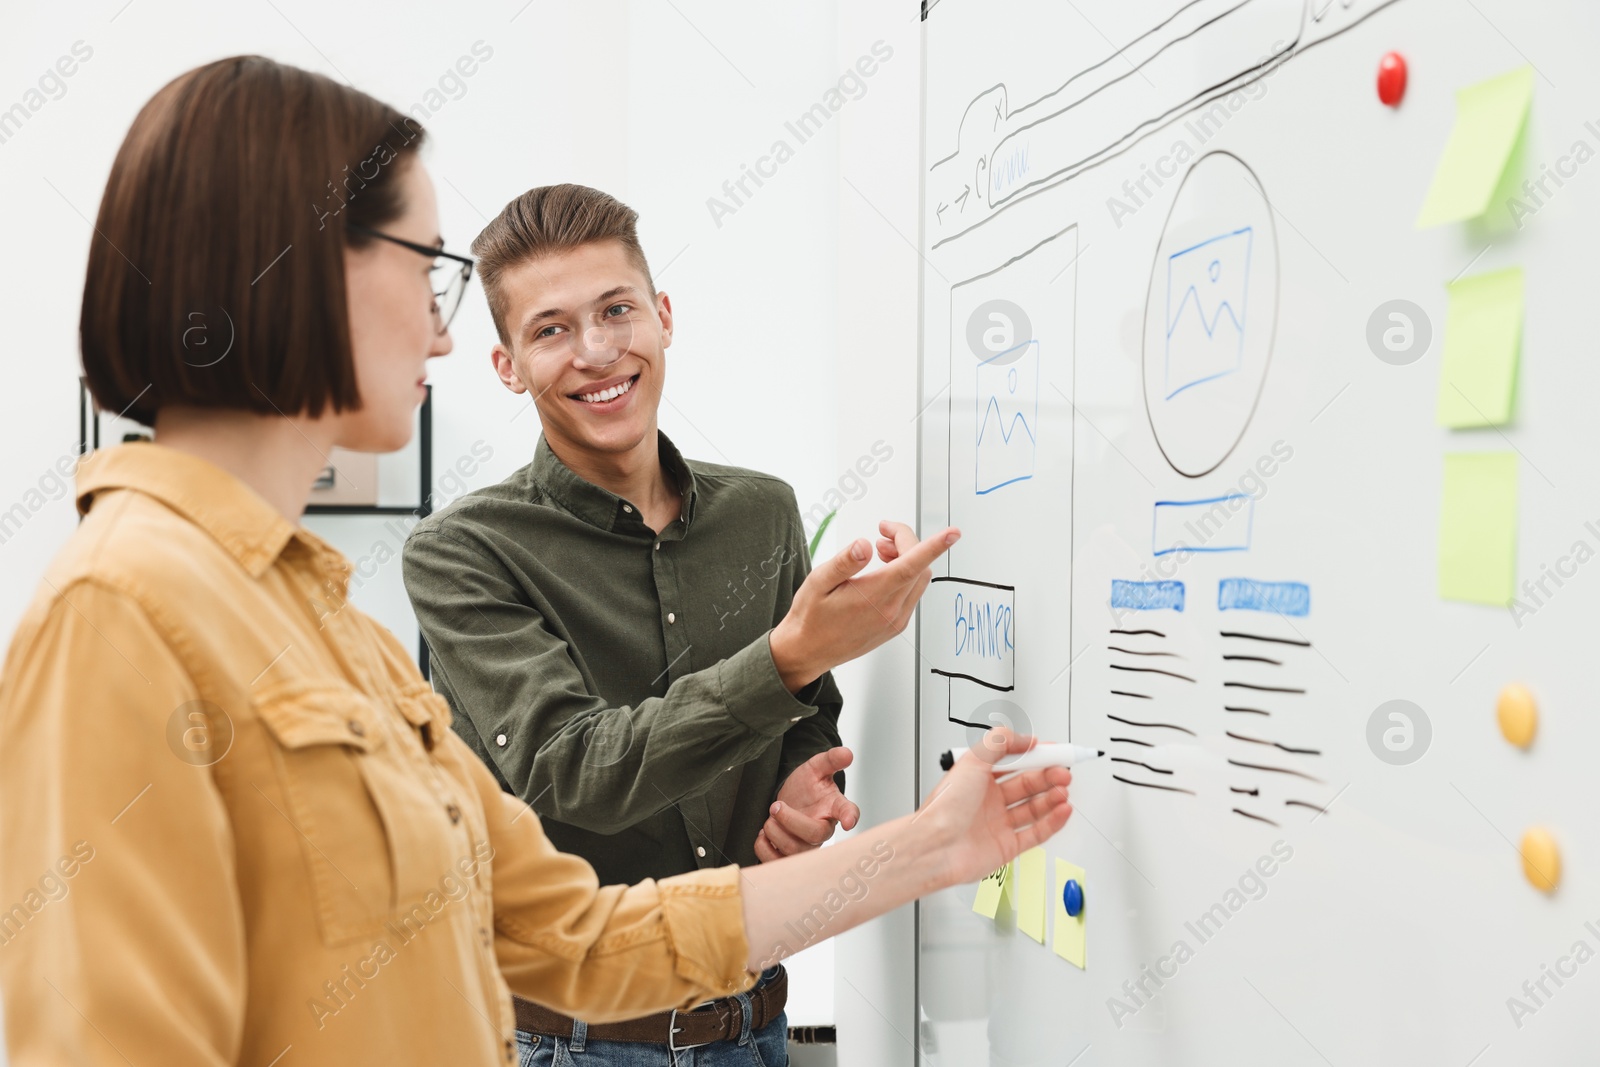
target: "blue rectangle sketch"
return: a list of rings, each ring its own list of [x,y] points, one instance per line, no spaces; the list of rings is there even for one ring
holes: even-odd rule
[[[1229,578],[1219,581],[1218,610],[1245,610],[1274,613],[1289,616],[1307,616],[1310,609],[1310,594],[1308,585],[1295,582],[1263,582],[1245,578]]]
[[[1183,611],[1185,604],[1185,584],[1179,581],[1157,581],[1141,582],[1112,579],[1111,608],[1137,611],[1168,610]]]
[[[977,364],[977,424],[975,490],[977,495],[983,495],[1005,486],[1030,479],[1034,472],[1037,432],[1039,357],[1039,340],[1028,340]]]
[[[1248,550],[1251,543],[1255,499],[1247,494],[1233,493],[1217,497],[1188,501],[1156,501],[1154,507],[1153,534],[1153,555],[1160,556],[1176,552],[1223,552]]]
[[[1167,268],[1165,380],[1164,396],[1169,400],[1187,389],[1238,370],[1243,356],[1253,228],[1246,227],[1202,241],[1169,256]]]

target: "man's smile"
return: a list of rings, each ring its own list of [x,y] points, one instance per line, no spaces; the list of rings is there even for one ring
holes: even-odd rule
[[[599,383],[583,392],[568,393],[569,398],[587,405],[611,409],[608,405],[621,401],[633,388],[639,377],[638,373],[631,376],[612,379]]]

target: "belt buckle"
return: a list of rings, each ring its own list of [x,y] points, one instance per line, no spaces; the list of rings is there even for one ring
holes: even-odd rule
[[[669,1036],[667,1044],[670,1052],[687,1051],[710,1043],[701,1043],[690,1045],[680,1045],[676,1043],[676,1034],[680,1031],[676,1024],[679,1009],[673,1008],[669,1020]]]

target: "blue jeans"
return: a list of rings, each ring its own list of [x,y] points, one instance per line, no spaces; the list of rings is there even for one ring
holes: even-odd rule
[[[554,1037],[518,1031],[519,1067],[788,1067],[787,1018],[781,1012],[760,1030],[751,1031],[752,1007],[747,993],[736,997],[743,1010],[743,1025],[739,1037],[712,1043],[675,1053],[664,1045],[586,1039],[587,1024],[577,1021],[570,1037]],[[779,974],[778,966],[764,971],[757,986],[767,984]]]

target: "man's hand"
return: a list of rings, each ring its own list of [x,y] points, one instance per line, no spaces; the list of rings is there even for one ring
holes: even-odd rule
[[[811,572],[796,594],[788,612],[768,638],[774,662],[785,687],[795,693],[835,666],[858,657],[903,632],[932,577],[931,564],[961,537],[958,529],[950,527],[919,543],[908,525],[880,522],[877,550],[885,565],[869,574],[857,576],[872,558],[873,544],[861,538]]]
[[[818,847],[832,836],[837,825],[850,831],[860,818],[859,807],[840,794],[833,776],[850,765],[854,756],[847,747],[836,747],[812,757],[792,772],[783,784],[755,843],[755,851],[760,861],[766,862]]]

